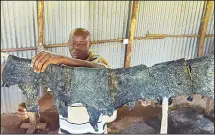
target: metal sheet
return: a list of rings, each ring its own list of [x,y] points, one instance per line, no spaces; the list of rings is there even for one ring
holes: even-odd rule
[[[214,37],[206,37],[204,44],[204,55],[209,53],[214,52]],[[209,19],[208,25],[207,29],[206,34],[214,34],[214,11],[215,13],[214,9],[214,5],[213,4],[212,12],[208,19]]]
[[[214,5],[213,4],[212,12],[210,16],[209,17],[209,21],[207,29],[206,34],[214,34],[214,11],[215,13],[214,9]]]
[[[204,47],[205,45],[204,51],[204,55],[206,55],[206,54],[214,52],[214,37],[209,37],[205,39],[205,43]]]
[[[120,68],[124,67],[125,48],[125,45],[121,43],[107,43],[103,44],[99,44],[95,45],[92,46],[92,50],[93,50],[98,54],[105,58],[109,63],[110,64],[110,68]]]
[[[137,24],[135,36],[137,37],[141,37],[145,36],[146,33],[153,34],[198,34],[200,23],[202,12],[203,11],[204,1],[140,1],[139,10],[137,20]]]
[[[80,27],[86,28],[91,34],[93,40],[102,40],[122,38],[125,37],[128,17],[129,1],[45,1],[44,9],[45,15],[45,44],[51,44],[66,43],[68,40],[70,32],[74,29]]]
[[[197,38],[164,38],[166,39],[148,40],[138,40],[134,41],[133,52],[135,53],[132,53],[131,65],[134,66],[141,64],[144,64],[148,66],[152,66],[155,64],[167,61],[176,60],[176,59],[185,58],[187,59],[194,58],[196,53]]]
[[[36,1],[1,1],[1,49],[15,48],[30,47],[35,47],[37,44],[38,31],[37,30],[37,5]]]

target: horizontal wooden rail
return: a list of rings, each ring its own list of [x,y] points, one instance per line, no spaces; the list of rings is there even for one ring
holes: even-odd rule
[[[188,34],[176,35],[160,34],[148,34],[144,37],[134,37],[134,40],[149,40],[156,39],[173,38],[191,38],[200,37],[200,35],[190,34],[189,36]],[[33,50],[37,50],[37,47],[28,47],[24,48],[15,48],[5,49],[1,49],[1,52],[9,52],[20,51]],[[98,44],[114,42],[123,42],[124,39],[114,39],[110,40],[106,40],[92,41],[92,44]],[[67,42],[62,44],[54,44],[44,45],[45,48],[49,48],[64,47],[68,46]],[[214,37],[214,34],[207,34],[206,37]]]

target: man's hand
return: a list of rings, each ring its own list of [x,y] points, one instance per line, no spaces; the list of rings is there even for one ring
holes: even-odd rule
[[[25,103],[21,103],[18,107],[17,114],[22,118],[25,120],[26,118],[27,120],[29,116],[28,116],[26,108]]]
[[[144,101],[146,100],[139,99],[138,101],[141,105],[145,107],[151,105],[153,103],[149,100],[150,101]]]
[[[56,55],[52,53],[46,52],[41,52],[35,56],[32,60],[32,63],[31,64],[35,71],[36,72],[44,72],[49,64],[62,64],[62,60],[63,56]]]

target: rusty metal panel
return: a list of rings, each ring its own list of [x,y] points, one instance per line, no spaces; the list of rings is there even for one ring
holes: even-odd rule
[[[111,39],[124,38],[126,33],[126,29],[128,20],[129,5],[129,1],[44,1],[45,23],[45,43],[46,45],[50,44],[54,44],[67,43],[69,36],[70,32],[74,29],[80,27],[86,28],[91,34],[93,40],[106,40]]]
[[[184,58],[188,59],[196,57],[196,52],[197,38],[164,38],[166,39],[148,40],[138,40],[134,41],[133,51],[134,53],[132,54],[131,65],[134,66],[141,64],[144,64],[148,66],[152,66],[155,64],[167,61],[175,60],[177,59]]]
[[[30,47],[35,47],[37,44],[38,33],[37,28],[37,5],[36,1],[1,1],[1,49],[15,48]]]
[[[148,33],[151,34],[173,34],[177,35],[182,34],[198,34],[202,14],[204,5],[204,1],[140,1],[139,10],[137,20],[137,24],[135,36],[137,37],[141,37],[146,36],[144,35]]]
[[[16,112],[18,104],[20,104],[20,103],[25,101],[24,97],[21,91],[18,87],[17,85],[7,88],[3,87],[1,89],[1,114],[4,113],[11,113]],[[34,51],[24,51],[10,52],[6,53],[9,54],[25,58],[27,58],[31,59],[36,53],[36,51],[32,50]],[[6,59],[1,59],[1,64],[4,64],[6,61]]]

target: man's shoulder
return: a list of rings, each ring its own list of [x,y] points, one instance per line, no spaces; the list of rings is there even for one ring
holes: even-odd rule
[[[88,61],[93,62],[104,65],[105,67],[109,67],[109,63],[105,58],[100,55],[97,54],[96,55],[94,51],[90,51],[90,55]]]

